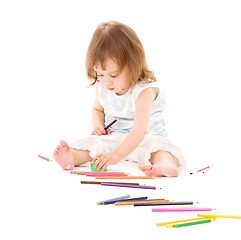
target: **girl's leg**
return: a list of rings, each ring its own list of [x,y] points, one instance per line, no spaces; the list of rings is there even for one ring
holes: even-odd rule
[[[139,169],[144,172],[147,176],[166,177],[177,177],[179,173],[173,158],[172,154],[166,151],[159,151],[151,154],[150,162],[152,165],[139,166]]]
[[[63,169],[67,170],[71,170],[76,166],[78,166],[87,162],[91,161],[92,159],[89,154],[89,151],[87,150],[82,150],[74,149],[70,148],[68,144],[65,141],[61,140],[60,142],[60,146],[59,144],[54,151],[53,156],[56,161]]]

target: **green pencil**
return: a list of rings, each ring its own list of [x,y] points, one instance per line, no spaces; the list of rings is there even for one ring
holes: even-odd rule
[[[182,227],[194,225],[206,223],[209,223],[215,220],[211,219],[207,219],[205,220],[199,220],[190,222],[182,223],[174,224],[170,224],[171,226],[166,225],[168,226],[166,227],[173,227],[177,228]]]

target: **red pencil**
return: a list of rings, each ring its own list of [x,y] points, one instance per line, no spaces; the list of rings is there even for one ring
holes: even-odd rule
[[[210,166],[207,166],[207,167],[200,169],[194,172],[191,172],[190,175],[201,172],[202,171],[206,170],[210,168]]]
[[[52,160],[47,158],[40,155],[38,155],[38,157],[45,160],[49,162],[52,162]]]

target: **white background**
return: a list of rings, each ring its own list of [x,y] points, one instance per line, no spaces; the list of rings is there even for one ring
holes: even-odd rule
[[[140,38],[146,51],[148,65],[155,72],[159,85],[166,94],[166,124],[170,140],[181,148],[185,157],[189,164],[189,169],[195,169],[214,163],[216,167],[204,179],[195,176],[195,181],[185,178],[161,180],[175,192],[175,186],[179,188],[176,198],[180,198],[180,187],[186,188],[186,194],[193,187],[198,193],[203,192],[206,199],[213,199],[207,193],[216,193],[221,202],[217,205],[230,206],[226,201],[221,201],[220,198],[237,199],[236,187],[240,181],[240,152],[241,116],[240,111],[241,43],[241,9],[239,1],[156,1],[152,0],[146,1],[49,1],[0,1],[0,74],[1,86],[0,91],[1,113],[1,190],[3,194],[1,207],[5,214],[0,214],[5,222],[3,228],[8,234],[10,240],[13,235],[34,239],[67,238],[68,234],[73,237],[82,232],[83,218],[92,223],[84,225],[87,232],[99,225],[98,231],[90,232],[97,234],[120,230],[119,222],[113,224],[105,210],[91,210],[92,203],[108,197],[107,189],[91,199],[92,193],[88,188],[80,189],[79,181],[75,182],[54,163],[49,165],[36,157],[40,154],[51,158],[52,152],[60,139],[71,142],[88,135],[91,130],[91,109],[94,97],[94,88],[85,88],[89,83],[85,74],[85,56],[88,45],[94,31],[100,22],[115,20],[128,25],[134,29]],[[129,218],[129,231],[136,227],[145,234],[153,230],[158,236],[171,233],[157,229],[148,221],[138,228],[133,217],[133,223]],[[87,218],[79,213],[76,219],[75,210],[79,208],[88,211]],[[215,231],[226,230],[215,222]],[[115,216],[120,220],[124,213],[118,210]],[[66,220],[66,226],[74,225],[74,230],[64,230]],[[234,204],[232,211],[239,207],[237,211],[241,216],[240,206]],[[136,212],[137,220],[143,212]],[[206,228],[192,227],[201,231]],[[202,191],[212,182],[207,191]],[[88,200],[92,202],[83,207]],[[226,192],[222,192],[224,184]],[[23,222],[24,217],[29,220]],[[98,216],[92,219],[93,214]],[[175,199],[173,191],[171,195]]]

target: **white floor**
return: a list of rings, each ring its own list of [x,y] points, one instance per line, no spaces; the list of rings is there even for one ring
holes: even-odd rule
[[[235,233],[240,234],[241,220],[229,219],[218,219],[212,223],[178,229],[168,229],[164,227],[157,227],[156,223],[182,219],[195,218],[198,213],[151,213],[151,207],[116,206],[112,205],[101,206],[95,205],[98,201],[129,194],[134,197],[147,196],[151,198],[163,198],[178,201],[195,201],[199,202],[198,206],[216,208],[216,214],[241,215],[241,209],[240,204],[241,198],[239,189],[240,177],[229,173],[217,163],[212,170],[204,174],[198,174],[190,176],[187,171],[177,178],[161,178],[150,180],[128,180],[161,187],[161,190],[149,190],[125,188],[106,187],[97,185],[81,185],[79,180],[87,180],[85,176],[72,175],[67,171],[62,171],[56,163],[49,163],[33,155],[30,171],[9,171],[6,180],[8,188],[2,206],[1,216],[4,220],[3,233],[7,233],[8,239],[15,239],[21,236],[27,239],[65,239],[80,238],[88,235],[100,239],[127,238],[144,239],[150,235],[154,238],[167,237],[172,240],[179,236],[188,239],[202,239],[204,235],[220,237]],[[113,171],[124,171],[134,175],[141,174],[134,163],[124,163],[108,168]],[[89,170],[88,165],[76,169]]]

